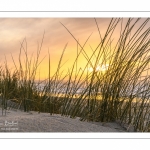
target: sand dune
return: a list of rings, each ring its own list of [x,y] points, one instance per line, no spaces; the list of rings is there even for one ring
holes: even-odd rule
[[[115,122],[106,123],[96,122],[83,122],[79,120],[79,118],[74,119],[55,114],[56,115],[51,115],[47,113],[40,113],[40,114],[36,112],[24,112],[17,110],[18,111],[12,110],[7,110],[6,115],[6,116],[2,115],[2,110],[0,110],[0,132],[127,132],[125,129]]]

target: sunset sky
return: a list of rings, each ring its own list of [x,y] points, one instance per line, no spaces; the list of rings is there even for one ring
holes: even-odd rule
[[[42,63],[39,68],[40,70],[41,78],[47,77],[48,71],[48,48],[51,55],[51,60],[52,74],[56,70],[61,54],[66,44],[68,43],[63,59],[63,63],[66,62],[66,66],[64,66],[64,70],[67,70],[72,65],[76,55],[77,51],[77,43],[64,27],[61,25],[64,24],[80,43],[82,46],[86,40],[91,33],[92,34],[85,48],[86,52],[90,54],[92,52],[90,46],[94,49],[96,48],[100,41],[100,37],[99,36],[97,27],[94,18],[36,18],[8,18],[2,19],[1,17],[0,22],[0,63],[4,65],[5,57],[6,55],[8,65],[13,68],[12,58],[11,60],[11,53],[15,59],[16,65],[18,62],[18,57],[20,46],[20,44],[26,37],[28,54],[30,56],[33,52],[36,57],[36,51],[39,43],[41,43],[44,31],[45,31],[44,39],[41,53],[40,58],[46,57]],[[104,35],[111,18],[97,18],[97,22],[100,29],[102,35]],[[86,63],[85,58],[80,58],[79,62],[81,69]],[[114,39],[118,37],[120,30],[120,26],[118,26],[113,37]],[[143,22],[143,18],[139,23]],[[124,19],[124,23],[127,21]]]

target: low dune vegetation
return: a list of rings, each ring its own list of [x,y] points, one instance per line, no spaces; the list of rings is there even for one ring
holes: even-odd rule
[[[14,70],[10,69],[6,61],[5,65],[0,66],[0,99],[1,101],[0,106],[2,109],[2,114],[5,115],[7,109],[13,108],[22,110],[26,112],[29,111],[48,112],[50,115],[57,114],[72,118],[79,117],[81,121],[89,121],[106,122],[117,121],[121,124],[127,124],[129,127],[134,126],[135,131],[142,132],[150,132],[150,83],[149,69],[150,55],[150,27],[146,27],[150,19],[145,19],[135,31],[135,26],[140,22],[140,18],[128,19],[125,26],[121,26],[120,35],[115,44],[113,43],[114,33],[118,25],[122,25],[123,19],[121,18],[112,18],[103,37],[101,34],[100,29],[96,19],[93,19],[97,28],[97,32],[99,33],[99,43],[96,49],[91,49],[93,54],[89,56],[84,47],[90,37],[90,35],[82,46],[80,43],[67,27],[63,24],[64,28],[77,43],[77,55],[72,66],[64,76],[62,60],[68,44],[66,44],[60,58],[55,74],[51,75],[51,66],[53,63],[50,58],[50,52],[48,52],[49,61],[48,65],[49,73],[46,80],[36,80],[37,69],[42,62],[39,58],[42,49],[42,45],[44,38],[44,34],[41,44],[37,50],[37,54],[35,58],[29,57],[26,49],[23,45],[26,41],[24,40],[21,45],[18,62],[15,62],[12,54],[12,61],[15,68]],[[78,59],[80,55],[84,56],[87,62],[84,69],[78,69]],[[25,55],[25,61],[22,62],[21,55]],[[95,61],[93,62],[93,57]]]

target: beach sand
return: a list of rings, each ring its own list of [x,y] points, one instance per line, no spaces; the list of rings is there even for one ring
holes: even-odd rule
[[[62,116],[58,114],[51,115],[48,113],[41,113],[30,111],[32,112],[25,112],[18,110],[7,110],[6,112],[6,116],[4,115],[2,115],[2,111],[0,108],[0,132],[127,132],[126,130],[117,123],[115,122],[104,123],[100,122],[94,122],[80,121],[79,118],[73,119],[68,117]]]

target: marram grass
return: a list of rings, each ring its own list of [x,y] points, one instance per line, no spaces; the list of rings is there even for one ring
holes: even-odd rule
[[[12,55],[12,60],[16,69],[14,72],[10,71],[6,61],[5,66],[0,67],[0,95],[2,111],[2,114],[5,115],[7,109],[10,109],[10,102],[14,104],[16,109],[27,111],[49,112],[51,115],[56,113],[73,118],[78,117],[82,120],[107,122],[112,121],[117,121],[123,124],[127,124],[129,126],[134,126],[135,131],[146,132],[150,131],[150,87],[149,65],[150,59],[149,52],[150,54],[150,38],[149,40],[150,27],[146,27],[150,19],[146,19],[138,28],[134,27],[139,23],[140,19],[128,19],[124,28],[122,25],[123,19],[118,18],[111,20],[103,37],[101,34],[100,29],[96,19],[94,20],[100,37],[99,42],[95,50],[91,46],[92,54],[89,56],[86,52],[85,46],[91,35],[90,35],[82,46],[76,38],[66,26],[61,23],[70,35],[77,43],[77,55],[75,61],[72,66],[64,76],[62,68],[62,59],[65,54],[65,50],[67,47],[67,43],[65,46],[59,61],[55,75],[51,76],[51,66],[52,64],[49,51],[48,50],[49,62],[48,70],[49,69],[48,79],[36,81],[35,79],[38,67],[43,62],[39,58],[44,38],[44,34],[41,43],[37,50],[37,56],[29,58],[26,47],[26,39],[21,44],[19,58],[19,67],[16,65],[18,62],[15,62]],[[87,63],[84,69],[78,69],[78,59],[82,54],[87,61]],[[116,43],[113,43],[114,33],[118,26],[120,26],[121,24],[120,35]],[[104,72],[97,70],[97,66],[107,66]],[[21,56],[25,54],[25,61],[23,64]],[[86,71],[88,67],[92,68],[91,72]],[[40,89],[40,84],[45,85]],[[92,59],[96,59],[93,65]],[[143,78],[142,76],[146,71],[146,74]]]

